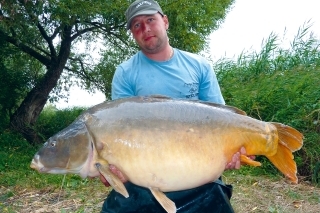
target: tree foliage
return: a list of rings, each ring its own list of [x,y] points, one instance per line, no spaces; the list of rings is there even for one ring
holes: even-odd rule
[[[0,2],[0,38],[11,48],[15,48],[32,69],[36,66],[35,71],[15,68],[14,72],[36,73],[33,75],[28,75],[30,78],[26,87],[28,90],[24,97],[19,98],[15,104],[10,107],[10,111],[14,111],[10,117],[11,127],[23,134],[28,141],[37,143],[43,141],[33,129],[39,115],[47,101],[57,99],[63,90],[67,90],[73,82],[89,90],[98,89],[102,91],[108,96],[110,92],[110,84],[116,64],[129,57],[137,48],[125,28],[125,20],[124,13],[131,1],[125,0],[110,1],[102,0],[6,0]],[[233,0],[205,0],[200,2],[176,0],[159,1],[170,20],[170,40],[173,45],[182,49],[194,52],[200,52],[205,46],[207,36],[216,29],[225,16]],[[22,61],[19,57],[10,59],[3,57],[1,61],[13,60],[11,64],[16,64],[15,60]],[[96,59],[93,53],[100,56],[100,59]],[[1,74],[10,75],[8,71]],[[11,95],[6,91],[7,96]]]
[[[41,69],[40,62],[39,64],[36,60],[32,60],[24,54],[20,52],[17,48],[9,45],[2,40],[0,40],[0,58],[3,60],[0,60],[0,101],[0,130],[6,128],[10,118],[13,114],[15,109],[20,105],[18,105],[24,98],[32,86],[35,85],[34,76],[39,75],[39,69]]]

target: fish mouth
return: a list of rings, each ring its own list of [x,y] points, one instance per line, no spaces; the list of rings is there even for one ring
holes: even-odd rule
[[[72,173],[78,173],[76,172],[80,169],[79,168],[71,169],[73,170],[68,170],[64,168],[48,168],[43,165],[39,159],[40,159],[40,157],[37,153],[32,160],[32,161],[30,165],[31,168],[38,171],[38,172],[43,173],[59,174]]]
[[[40,157],[37,153],[32,160],[31,164],[30,165],[31,168],[36,170],[40,172],[42,172],[42,171],[44,167],[39,160],[39,156]]]
[[[31,164],[30,165],[31,168],[38,171],[38,172],[42,173],[46,173],[50,171],[50,170],[45,167],[40,161],[39,159],[40,157],[37,153],[32,160]]]
[[[34,159],[33,159],[30,165],[31,168],[37,170],[38,170],[37,164],[35,163]]]

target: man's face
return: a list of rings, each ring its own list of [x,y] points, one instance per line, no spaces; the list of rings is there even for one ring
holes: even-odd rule
[[[130,29],[134,38],[141,49],[147,53],[156,53],[160,51],[166,44],[168,39],[166,30],[167,30],[169,25],[167,17],[163,16],[157,13],[153,15],[141,15],[136,17],[132,20]]]

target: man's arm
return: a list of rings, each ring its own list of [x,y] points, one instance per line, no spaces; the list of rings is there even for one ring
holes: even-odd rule
[[[203,101],[208,101],[220,104],[225,104],[224,98],[223,98],[218,81],[215,73],[211,67],[211,66],[208,61],[207,63],[203,63],[201,70],[202,70],[199,88],[199,99]]]
[[[129,97],[134,96],[134,92],[132,89],[132,87],[128,81],[125,71],[120,67],[118,67],[115,72],[114,76],[113,76],[111,93],[112,99],[113,100],[121,98]]]

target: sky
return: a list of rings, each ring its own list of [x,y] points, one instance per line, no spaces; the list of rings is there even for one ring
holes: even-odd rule
[[[281,39],[284,35],[283,47],[288,47],[298,32],[299,27],[301,27],[309,21],[312,26],[309,30],[315,33],[316,38],[320,38],[320,11],[319,13],[320,4],[320,0],[235,0],[235,4],[233,4],[232,9],[227,15],[225,20],[218,30],[212,33],[210,47],[213,60],[217,60],[223,57],[232,58],[239,55],[243,51],[260,51],[263,39],[267,39],[269,35],[273,32]],[[286,32],[284,37],[285,30]]]
[[[279,36],[277,38],[282,38],[280,46],[287,48],[298,32],[298,29],[308,22],[312,25],[310,30],[320,41],[320,0],[236,0],[232,6],[224,21],[216,31],[214,31],[210,37],[210,48],[209,52],[213,61],[223,58],[236,58],[240,55],[242,51],[247,52],[255,51],[260,52],[262,41],[267,38],[272,32]],[[94,95],[75,87],[70,90],[68,102],[62,100],[55,104],[57,108],[61,109],[76,106],[82,106],[89,107],[102,102],[106,99],[103,94],[97,91]]]

